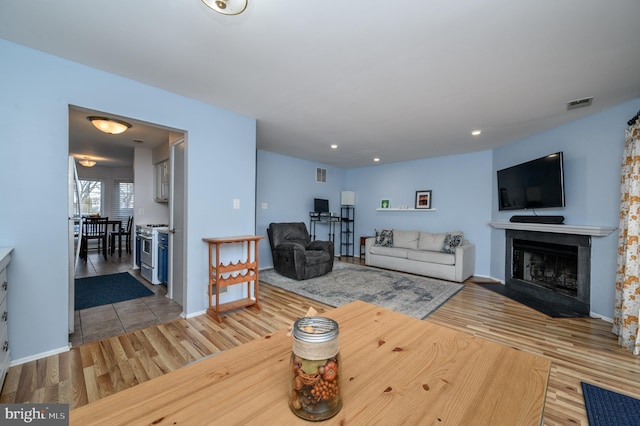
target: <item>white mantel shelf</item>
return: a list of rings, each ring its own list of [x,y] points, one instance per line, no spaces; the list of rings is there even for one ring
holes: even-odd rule
[[[515,222],[491,222],[490,226],[499,229],[524,230],[529,231],[547,232],[568,234],[581,235],[588,235],[598,237],[604,237],[609,235],[617,229],[617,227],[595,226],[589,226],[562,224],[521,223]]]

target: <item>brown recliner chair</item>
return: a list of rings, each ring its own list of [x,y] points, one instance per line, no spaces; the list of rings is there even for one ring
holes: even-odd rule
[[[275,271],[287,277],[298,280],[303,280],[324,275],[332,270],[334,261],[334,243],[330,241],[311,241],[306,225],[302,222],[294,223],[271,223],[267,230],[273,259],[273,263]]]

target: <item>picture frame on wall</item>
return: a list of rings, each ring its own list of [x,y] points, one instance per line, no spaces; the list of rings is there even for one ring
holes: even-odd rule
[[[389,199],[382,199],[380,203],[380,208],[385,209],[391,208],[390,207],[391,204]]]
[[[432,190],[422,190],[420,191],[416,191],[415,204],[415,209],[431,209],[432,203]]]

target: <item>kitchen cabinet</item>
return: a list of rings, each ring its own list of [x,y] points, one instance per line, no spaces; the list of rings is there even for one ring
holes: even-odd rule
[[[155,187],[154,199],[156,202],[160,202],[164,203],[168,202],[169,198],[169,191],[170,175],[169,162],[170,161],[166,160],[160,163],[159,163],[154,166],[155,182],[154,189]]]
[[[8,288],[7,271],[7,267],[10,261],[12,249],[10,248],[0,247],[0,389],[1,389],[8,370],[10,365],[10,354],[8,336],[8,327],[7,323],[8,319],[7,292]]]
[[[158,276],[160,283],[167,285],[168,281],[168,253],[169,237],[168,233],[162,232],[158,232]]]

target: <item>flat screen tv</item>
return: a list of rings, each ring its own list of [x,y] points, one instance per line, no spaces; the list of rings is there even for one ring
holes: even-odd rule
[[[540,158],[497,171],[497,176],[499,203],[499,210],[515,210],[565,207],[563,165],[563,152],[558,152]]]
[[[326,199],[321,199],[315,198],[314,201],[314,212],[319,213],[328,213],[329,211],[329,201]]]

